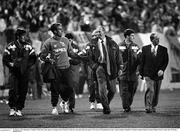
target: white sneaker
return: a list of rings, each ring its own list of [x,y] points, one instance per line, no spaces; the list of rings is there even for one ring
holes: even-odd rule
[[[79,94],[79,98],[83,98],[83,95],[81,94]]]
[[[97,103],[97,104],[96,108],[99,109],[103,109],[103,107],[101,103]]]
[[[61,101],[60,106],[62,110],[63,114],[65,111],[65,102],[63,101]]]
[[[17,110],[16,113],[17,116],[23,116],[21,111],[19,110]]]
[[[10,109],[9,117],[10,116],[15,116],[16,115],[16,111],[14,109]]]
[[[0,103],[4,103],[3,100],[0,100]]]
[[[59,114],[57,108],[55,106],[52,110],[52,115],[58,115]]]
[[[75,99],[78,99],[78,95],[75,95]]]
[[[95,109],[95,103],[93,102],[90,103],[90,108],[91,110]]]
[[[68,113],[71,112],[69,110],[69,106],[68,102],[65,102],[65,111],[63,112]]]
[[[9,102],[8,100],[4,99],[3,98],[3,102],[6,104],[10,103]]]

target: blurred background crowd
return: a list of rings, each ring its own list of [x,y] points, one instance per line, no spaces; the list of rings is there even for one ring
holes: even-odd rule
[[[164,33],[168,30],[173,35],[180,35],[180,0],[113,0],[0,0],[0,74],[0,85],[1,89],[5,89],[3,84],[8,82],[8,75],[7,68],[2,66],[2,56],[4,49],[8,43],[14,40],[14,32],[17,27],[23,27],[29,30],[30,34],[29,35],[31,42],[33,46],[36,50],[37,54],[40,53],[41,46],[46,39],[50,37],[50,33],[48,33],[48,29],[51,24],[58,22],[62,23],[65,33],[80,31],[83,32],[91,32],[99,25],[103,25],[108,33],[110,33],[110,35],[122,33],[126,28],[130,28],[134,29],[138,33],[145,33],[157,31],[157,32]],[[49,89],[47,84],[46,86],[42,85],[38,79],[37,74],[39,75],[37,68],[39,64],[38,62],[35,66],[30,78],[30,86],[32,89],[37,82],[37,88],[40,87],[44,90],[44,94],[48,94],[43,87]],[[83,72],[83,66],[80,66],[80,73],[82,76],[86,76],[85,72]],[[32,91],[28,92],[32,94]],[[80,90],[82,95],[82,90]]]
[[[31,32],[36,32],[45,26],[49,26],[51,24],[55,22],[60,22],[64,25],[65,31],[89,31],[94,29],[97,25],[101,24],[106,26],[106,30],[115,33],[120,32],[127,28],[133,28],[137,32],[143,32],[141,33],[149,32],[155,29],[163,33],[163,28],[167,26],[173,28],[177,32],[179,32],[180,10],[180,2],[176,0],[121,0],[5,0],[0,0],[0,18],[4,20],[7,28],[13,26],[14,28],[18,25],[23,23],[29,26]]]

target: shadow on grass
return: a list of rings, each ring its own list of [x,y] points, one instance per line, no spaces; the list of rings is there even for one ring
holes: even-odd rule
[[[125,114],[119,113],[111,114],[107,115],[102,113],[101,115],[95,116],[91,118],[98,119],[109,119],[112,120],[110,119],[123,118],[127,118],[127,115]]]
[[[74,118],[76,117],[74,116],[78,116],[82,114],[76,113],[69,113],[67,114],[63,113],[59,113],[59,115],[50,115],[41,117],[40,119],[47,120],[68,120]]]
[[[141,110],[137,110],[139,111],[132,111],[128,113],[123,113],[125,114],[137,117],[145,116],[143,115],[146,114],[145,111]]]
[[[178,116],[179,118],[180,114],[180,111],[159,111],[161,112],[152,113],[153,116],[164,117],[177,117]]]
[[[13,117],[8,116],[8,117],[3,120],[16,121],[22,121],[27,120],[25,121],[29,120],[33,120],[35,118],[31,118],[27,116],[17,117],[19,116],[11,116]]]

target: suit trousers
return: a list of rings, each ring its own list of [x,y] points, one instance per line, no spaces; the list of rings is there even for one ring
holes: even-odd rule
[[[158,103],[159,93],[162,80],[156,80],[158,81],[150,79],[149,77],[145,77],[145,78],[147,89],[145,93],[145,105],[146,109],[152,109],[156,107]]]
[[[120,96],[122,100],[122,103],[123,109],[129,109],[132,104],[134,96],[136,92],[138,84],[138,81],[137,80],[135,81],[119,80],[119,86]]]
[[[100,65],[97,69],[96,72],[97,80],[98,82],[99,94],[103,108],[104,108],[104,112],[105,111],[111,110],[110,109],[109,105],[114,96],[114,95],[116,91],[116,79],[110,80],[109,79],[109,78],[106,71],[103,66]]]

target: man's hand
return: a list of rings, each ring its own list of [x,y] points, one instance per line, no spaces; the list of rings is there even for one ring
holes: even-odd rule
[[[14,67],[14,63],[9,62],[11,63],[8,64],[12,67]]]
[[[119,70],[118,75],[119,77],[122,73],[122,70]]]
[[[163,76],[164,72],[161,70],[158,71],[158,76],[161,77],[159,76]]]
[[[139,75],[139,78],[143,80],[144,80],[144,77],[141,75]]]

